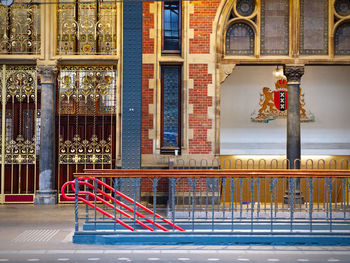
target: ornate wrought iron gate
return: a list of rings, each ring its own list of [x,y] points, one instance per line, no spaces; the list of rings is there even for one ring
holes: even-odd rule
[[[1,156],[1,203],[16,202],[33,202],[37,184],[38,170],[38,160],[37,156],[39,145],[39,135],[40,115],[39,108],[40,102],[37,95],[38,91],[37,86],[37,72],[35,66],[9,66],[3,65],[0,77],[0,83],[2,90],[0,95],[1,111],[1,133],[0,142],[1,146],[0,150]]]
[[[57,89],[56,122],[57,152],[58,159],[57,172],[57,182],[58,190],[65,182],[73,179],[73,173],[88,168],[96,168],[109,169],[113,166],[115,159],[116,137],[116,101],[117,96],[116,87],[116,68],[112,66],[65,66],[60,68]],[[59,202],[67,201],[60,197]]]

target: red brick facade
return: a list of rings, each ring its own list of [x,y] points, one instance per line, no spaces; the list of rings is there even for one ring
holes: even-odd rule
[[[213,106],[213,97],[208,95],[208,85],[213,84],[213,73],[208,71],[208,63],[204,62],[197,64],[192,64],[186,61],[183,62],[184,69],[188,67],[188,78],[193,80],[193,88],[183,85],[184,89],[188,89],[187,98],[182,98],[187,100],[193,110],[190,115],[186,112],[182,112],[188,121],[182,129],[190,129],[193,136],[189,138],[183,138],[188,142],[183,142],[188,145],[187,154],[194,154],[198,155],[205,154],[212,154],[214,150],[214,146],[212,141],[208,139],[208,130],[213,129],[213,120],[208,118],[208,108]],[[191,54],[210,54],[210,37],[215,16],[221,0],[211,0],[198,2],[192,1],[187,5],[183,5],[183,9],[193,6],[194,12],[189,15],[189,26],[194,32],[193,38],[181,40],[188,46],[189,53],[187,57],[189,58]],[[159,75],[154,76],[154,70],[157,64],[143,64],[142,101],[142,154],[156,154],[153,151],[153,138],[149,139],[149,131],[155,129],[154,122],[159,117],[149,113],[149,105],[154,103],[155,89],[149,89],[149,80],[159,78]],[[152,54],[156,57],[156,39],[150,39],[150,33],[151,29],[157,30],[154,23],[155,15],[150,13],[150,6],[156,2],[143,2],[143,54]],[[183,79],[182,84],[188,83],[186,79]],[[173,63],[171,61],[162,63]],[[164,56],[163,60],[168,57]]]
[[[194,30],[194,38],[189,40],[189,54],[206,54],[210,53],[210,35],[212,32],[212,27],[215,16],[219,5],[221,1],[219,0],[212,0],[208,1],[193,1],[194,9],[194,13],[190,15],[190,28]]]
[[[208,107],[212,107],[212,97],[207,95],[208,84],[212,84],[212,75],[208,73],[208,64],[189,64],[189,78],[194,80],[194,85],[193,89],[189,90],[189,103],[193,105],[193,114],[189,114],[189,128],[193,130],[193,138],[189,140],[189,148],[190,154],[209,154],[212,149],[212,143],[207,141],[207,131],[212,128],[212,120],[208,119]]]
[[[154,2],[143,2],[143,40],[142,38],[143,44],[143,54],[153,54],[154,52],[154,39],[150,39],[150,29],[154,29],[154,15],[150,13],[150,5]]]
[[[153,115],[149,113],[149,104],[153,104],[153,89],[149,89],[149,80],[154,78],[154,64],[143,64],[142,71],[142,129],[141,152],[143,154],[153,154],[153,140],[149,138],[149,130],[153,128]]]

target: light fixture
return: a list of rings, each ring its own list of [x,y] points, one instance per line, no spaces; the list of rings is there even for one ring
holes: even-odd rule
[[[286,79],[285,75],[284,77],[283,67],[279,68],[278,64],[276,68],[276,69],[273,70],[273,74],[274,78],[276,78],[278,80],[282,79]]]

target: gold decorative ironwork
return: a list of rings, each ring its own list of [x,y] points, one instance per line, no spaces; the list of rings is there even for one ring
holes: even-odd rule
[[[7,143],[5,149],[5,163],[8,164],[35,164],[36,160],[35,152],[36,150],[36,137],[31,140],[24,140],[23,136],[19,135],[16,140],[12,140],[8,142]]]
[[[83,54],[87,55],[100,54],[116,54],[116,43],[117,35],[116,31],[117,11],[117,3],[104,3],[100,2],[82,3],[72,0],[71,3],[59,4],[57,6],[57,53],[66,55],[69,54]]]
[[[111,152],[112,144],[112,139],[110,135],[106,140],[101,140],[99,141],[97,135],[92,135],[91,140],[82,140],[79,135],[75,134],[72,141],[68,140],[64,141],[64,139],[60,135],[59,162],[61,164],[110,164],[112,161],[112,150]]]
[[[23,105],[28,105],[32,102],[36,106],[36,82],[37,76],[35,66],[6,66],[6,71],[1,77],[1,81],[6,88],[5,91],[5,98],[0,93],[0,102],[14,106],[17,102]],[[6,122],[2,123],[1,127],[4,127],[6,132],[4,140],[0,138],[0,146],[3,142],[5,144],[3,157],[6,164],[16,164],[20,165],[27,164],[36,164],[36,135],[31,134],[29,138],[23,135],[24,130],[20,126],[18,135],[13,134],[14,116],[11,109],[5,111]],[[23,116],[22,117],[22,112],[20,112],[19,121],[21,124]],[[35,117],[32,121],[36,122]],[[3,161],[1,157],[1,164]],[[33,126],[35,128],[35,122]]]
[[[40,44],[41,40],[40,27],[40,7],[36,5],[27,5],[27,1],[22,0],[18,0],[14,6],[6,7],[0,4],[0,54],[40,54]]]
[[[77,103],[81,104],[77,114],[82,114],[93,113],[97,103],[103,104],[107,101],[114,101],[115,91],[115,73],[112,67],[98,67],[94,68],[84,67],[63,67],[60,72],[58,79],[59,83],[59,93],[61,106],[59,108],[61,114],[76,114]],[[103,109],[100,106],[99,109]]]
[[[29,103],[30,99],[35,100],[35,88],[33,75],[27,72],[19,71],[21,72],[15,72],[10,74],[7,79],[6,83],[7,93],[7,99],[12,98],[12,103],[14,103],[15,99],[20,102],[23,102],[24,99],[27,99],[27,103]]]

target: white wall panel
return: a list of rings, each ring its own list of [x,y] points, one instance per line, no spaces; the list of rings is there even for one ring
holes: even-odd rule
[[[273,91],[275,80],[271,74],[275,66],[237,66],[233,72],[221,86],[221,119],[220,140],[221,154],[286,154],[286,120],[273,120],[268,123],[257,123],[251,121],[251,114],[259,109],[259,98],[263,87],[268,87]],[[301,123],[302,154],[350,155],[350,66],[307,66],[301,83],[302,91],[305,95],[305,109],[311,111],[315,117],[315,122]]]

